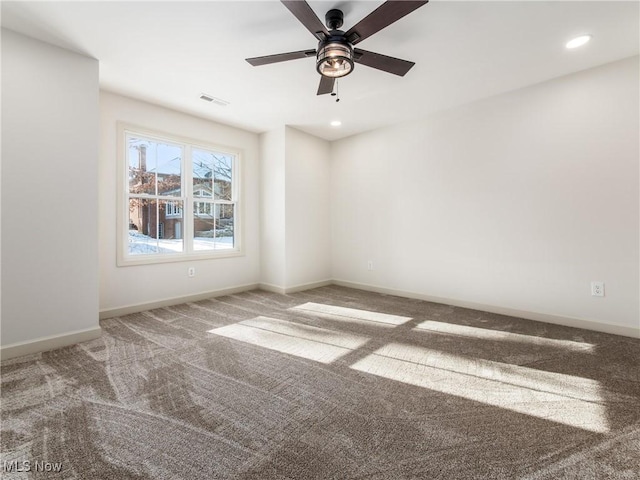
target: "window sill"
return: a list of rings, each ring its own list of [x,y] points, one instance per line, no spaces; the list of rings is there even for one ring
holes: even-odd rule
[[[230,249],[228,250],[213,253],[209,252],[203,253],[199,252],[195,252],[188,254],[183,253],[172,255],[173,254],[152,255],[128,256],[124,258],[120,256],[117,261],[117,266],[122,267],[159,264],[168,263],[185,262],[205,260],[211,260],[244,256],[244,252],[237,249]]]

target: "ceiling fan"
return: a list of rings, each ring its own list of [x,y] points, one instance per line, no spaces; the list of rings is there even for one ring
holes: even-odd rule
[[[346,32],[339,30],[343,23],[344,16],[342,11],[337,9],[330,10],[325,14],[326,28],[305,0],[280,0],[283,5],[316,37],[319,42],[317,50],[306,50],[249,58],[245,60],[252,65],[256,66],[316,56],[316,69],[321,76],[317,96],[333,92],[335,80],[352,72],[354,67],[354,62],[403,77],[416,63],[352,47],[395,22],[428,2],[428,1],[389,0],[384,3]]]

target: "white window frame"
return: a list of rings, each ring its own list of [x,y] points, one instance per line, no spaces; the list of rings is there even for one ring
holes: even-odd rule
[[[127,266],[224,258],[243,256],[243,233],[242,170],[242,150],[142,127],[119,122],[117,129],[118,146],[117,219],[117,266]],[[165,200],[183,202],[182,223],[183,252],[167,254],[149,254],[129,255],[129,169],[126,137],[129,135],[136,136],[155,141],[182,146],[183,152],[181,175],[181,196]],[[192,148],[212,151],[233,156],[232,169],[232,197],[231,201],[204,200],[207,197],[194,197],[191,158]],[[211,204],[234,204],[234,247],[216,250],[193,250],[193,231],[194,221],[193,204],[202,200]]]

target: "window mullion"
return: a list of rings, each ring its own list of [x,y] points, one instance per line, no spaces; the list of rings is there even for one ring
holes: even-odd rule
[[[185,249],[188,254],[194,252],[193,237],[194,226],[193,209],[193,185],[192,150],[189,144],[184,145],[183,166],[183,190],[184,194],[183,201],[183,207],[185,230],[183,237],[185,242]]]
[[[231,203],[236,203],[238,199],[239,183],[238,176],[238,156],[234,154],[233,158],[232,169],[232,183],[231,181],[232,188]]]

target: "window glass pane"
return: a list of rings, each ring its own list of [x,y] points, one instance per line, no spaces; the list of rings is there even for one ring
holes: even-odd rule
[[[212,196],[213,184],[213,173],[214,157],[211,152],[193,148],[192,151],[193,188],[193,193],[195,197],[202,197],[206,198]]]
[[[128,137],[129,177],[129,193],[139,194],[181,196],[181,174],[182,148],[178,146],[136,137]]]
[[[182,202],[164,201],[158,202],[153,199],[142,199],[136,198],[129,201],[128,254],[133,255],[156,254],[166,254],[182,252],[184,248],[182,237],[183,217],[183,209]],[[167,211],[170,211],[171,215],[167,217]]]
[[[234,234],[235,230],[234,226],[235,222],[234,205],[228,204],[215,204],[215,211],[216,224],[214,249],[226,249],[234,247]]]
[[[214,157],[214,185],[215,199],[231,201],[232,199],[232,176],[233,168],[232,170],[233,156],[219,154]]]
[[[222,204],[217,204],[209,202],[194,202],[193,206],[194,214],[194,250],[206,250],[229,249],[234,248],[234,205]]]
[[[156,195],[155,173],[156,169],[155,157],[148,155],[150,142],[144,139],[133,137],[127,137],[128,150],[127,151],[129,167],[129,192],[136,194],[143,194]]]
[[[184,224],[183,217],[183,201],[166,201],[164,200],[159,203],[157,228],[158,236],[158,244],[160,248],[160,253],[178,253],[184,250],[183,234],[184,236],[183,228]]]
[[[193,206],[194,218],[194,240],[193,244],[196,251],[211,250],[215,249],[215,218],[213,214],[215,211],[216,205],[208,202],[194,202]]]
[[[181,197],[181,180],[182,148],[177,146],[154,142],[150,142],[150,153],[154,158],[157,166],[156,174],[158,195],[176,196]]]
[[[130,199],[129,206],[128,254],[132,255],[151,254],[158,254],[158,245],[153,226],[155,218],[157,206],[155,201],[146,199]]]

